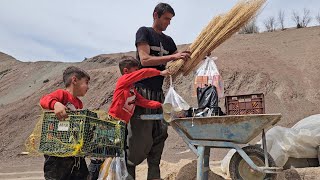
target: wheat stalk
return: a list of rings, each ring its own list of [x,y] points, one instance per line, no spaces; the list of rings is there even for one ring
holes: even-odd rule
[[[218,16],[213,18],[209,23],[201,32],[195,40],[189,47],[188,49],[191,53],[191,56],[189,60],[185,62],[185,61],[181,59],[168,63],[167,67],[171,73],[175,74],[175,76],[181,73],[188,75],[204,58],[207,54],[211,52],[237,32],[255,16],[261,7],[265,4],[266,0],[240,0],[227,14]]]

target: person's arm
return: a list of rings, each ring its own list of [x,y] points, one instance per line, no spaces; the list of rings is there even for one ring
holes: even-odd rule
[[[161,104],[160,102],[146,99],[138,93],[136,91],[136,100],[135,104],[138,106],[145,107],[143,108],[156,109],[161,108]]]
[[[62,90],[58,90],[44,96],[40,99],[40,103],[41,107],[45,109],[54,110],[54,112],[59,120],[69,117],[68,116],[66,112],[66,107],[60,102],[63,102],[63,92]]]
[[[40,104],[43,109],[54,110],[54,104],[57,102],[63,102],[63,91],[61,90],[57,90],[49,94],[43,96],[40,100]]]
[[[140,27],[136,33],[136,37],[135,44],[136,45],[140,61],[142,66],[155,66],[159,65],[164,64],[172,60],[182,59],[186,59],[190,56],[190,52],[186,51],[180,53],[176,52],[176,53],[171,52],[172,54],[173,55],[161,56],[151,56],[150,53],[150,43],[151,35],[147,27]],[[170,39],[170,43],[175,47],[174,50],[175,52],[177,48],[175,44],[171,37]]]
[[[118,84],[116,85],[120,86],[118,87],[131,85],[146,78],[157,76],[162,75],[160,76],[165,76],[169,75],[169,72],[167,70],[161,71],[158,70],[153,68],[145,68],[138,70],[128,74],[124,74],[118,81]]]
[[[140,60],[142,66],[155,66],[167,63],[168,62],[173,60],[182,59],[187,60],[190,56],[190,52],[188,51],[179,52],[177,51],[173,54],[172,55],[160,56],[151,56],[150,53],[150,48],[149,44],[145,42],[140,42],[142,43],[138,43],[137,46],[138,51]]]

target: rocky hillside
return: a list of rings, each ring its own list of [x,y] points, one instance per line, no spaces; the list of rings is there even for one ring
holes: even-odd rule
[[[278,32],[247,35],[235,35],[211,54],[218,57],[217,64],[224,79],[226,95],[257,93],[264,93],[266,101],[266,113],[282,113],[283,117],[279,124],[289,127],[302,118],[312,114],[320,113],[319,105],[320,101],[320,42],[320,27],[312,27],[314,28],[294,29]],[[6,54],[0,52],[0,138],[0,156],[2,160],[14,157],[24,149],[23,145],[26,138],[31,132],[40,114],[41,110],[38,103],[41,96],[58,88],[63,88],[62,73],[65,68],[70,65],[76,65],[88,71],[91,76],[90,89],[87,96],[83,98],[85,108],[94,109],[107,109],[111,101],[116,80],[119,76],[117,62],[126,56],[135,56],[135,52],[101,55],[76,63],[68,63],[44,61],[38,62],[21,62]],[[175,153],[187,149],[180,138],[170,129],[169,136],[164,153],[164,160],[171,161],[187,156],[191,156],[191,154],[176,155]],[[192,88],[193,74],[186,77],[180,77],[175,82],[176,89],[190,104],[195,105],[195,99],[189,96]],[[184,45],[179,47],[183,49],[188,45]],[[224,100],[219,103],[223,106]]]

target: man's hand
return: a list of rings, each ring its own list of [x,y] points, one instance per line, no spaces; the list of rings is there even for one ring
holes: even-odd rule
[[[175,54],[174,53],[175,60],[182,59],[186,61],[186,60],[190,58],[191,54],[191,52],[189,51],[184,51],[180,52],[179,52]]]
[[[161,77],[162,76],[167,76],[171,75],[170,71],[167,69],[160,72]]]
[[[65,120],[63,119],[68,118],[68,116],[66,112],[66,108],[62,103],[58,102],[57,101],[54,105],[54,112],[58,119],[61,120]]]

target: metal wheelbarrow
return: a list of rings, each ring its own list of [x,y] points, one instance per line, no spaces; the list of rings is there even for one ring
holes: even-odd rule
[[[232,148],[236,150],[236,152],[230,160],[229,169],[231,178],[237,180],[241,179],[245,180],[272,179],[276,178],[276,173],[282,170],[282,168],[276,166],[274,161],[267,151],[265,133],[265,129],[275,125],[281,118],[281,114],[257,114],[253,115],[241,115],[223,116],[199,117],[177,118],[169,123],[189,147],[197,156],[197,180],[208,180],[210,149],[213,148]],[[250,145],[242,148],[237,144],[246,144],[260,134],[262,132],[262,144],[263,148],[257,145]],[[153,115],[141,115],[141,120],[162,120],[163,116],[159,114]]]

